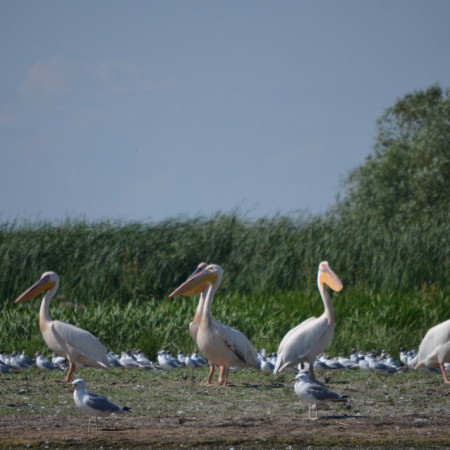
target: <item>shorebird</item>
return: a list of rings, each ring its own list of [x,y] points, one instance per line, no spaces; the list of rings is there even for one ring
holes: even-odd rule
[[[130,412],[130,408],[123,406],[119,406],[108,400],[108,398],[102,395],[91,393],[86,390],[86,382],[82,379],[77,379],[72,382],[74,389],[74,402],[78,409],[89,416],[88,429],[88,433],[90,430],[90,425],[91,417],[95,417],[96,423],[96,430],[98,430],[98,421],[97,423],[98,416],[105,416],[114,413]]]

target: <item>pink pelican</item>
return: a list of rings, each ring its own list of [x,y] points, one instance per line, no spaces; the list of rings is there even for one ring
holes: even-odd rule
[[[259,368],[259,364],[256,350],[246,336],[239,331],[213,319],[211,315],[211,305],[215,294],[222,280],[223,270],[220,266],[213,264],[200,267],[190,277],[168,296],[186,295],[191,296],[203,291],[204,298],[200,318],[195,336],[196,342],[200,351],[208,360],[210,364],[210,369],[206,385],[210,385],[214,370],[215,363],[220,366],[219,383],[227,386],[229,367],[250,367]],[[190,326],[191,336],[193,327]]]

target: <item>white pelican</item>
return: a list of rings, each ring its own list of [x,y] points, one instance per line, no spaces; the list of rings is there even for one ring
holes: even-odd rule
[[[414,368],[416,369],[424,367],[438,367],[439,365],[443,377],[444,383],[449,384],[450,382],[446,373],[444,364],[450,362],[450,319],[429,329],[420,345]]]
[[[259,368],[256,350],[246,336],[237,330],[212,319],[211,314],[211,305],[215,294],[221,282],[223,271],[221,267],[212,263],[199,269],[174,291],[169,296],[173,297],[179,295],[186,295],[191,296],[203,291],[204,295],[204,301],[196,335],[196,343],[201,352],[208,360],[210,364],[210,370],[207,381],[207,385],[211,384],[215,364],[220,366],[219,384],[227,385],[229,368],[233,366],[242,368],[249,367]]]
[[[279,345],[277,361],[275,366],[274,373],[280,372],[290,366],[294,366],[300,363],[308,362],[312,378],[315,378],[313,367],[316,356],[324,351],[332,341],[335,325],[335,316],[331,298],[325,286],[325,284],[335,291],[342,291],[343,285],[339,278],[331,269],[326,261],[319,263],[317,284],[325,307],[324,313],[318,318],[313,317],[309,318],[288,332],[284,337]]]
[[[14,303],[18,303],[33,299],[43,292],[47,291],[42,301],[40,309],[40,319],[39,323],[41,332],[45,342],[53,352],[68,359],[70,364],[65,381],[70,382],[72,379],[72,375],[76,369],[76,364],[81,364],[101,368],[108,368],[107,349],[97,338],[90,333],[75,326],[58,320],[51,320],[49,313],[49,305],[59,286],[59,278],[57,274],[53,272],[45,272],[40,279],[16,299]]]
[[[192,321],[189,325],[189,331],[194,342],[197,343],[197,334],[202,314],[206,296],[209,288],[209,283],[204,283],[203,287],[199,287],[194,291],[196,293],[184,292],[184,295],[194,295],[198,292],[200,292],[199,300],[196,311],[194,317]],[[207,267],[207,263],[201,262],[197,267],[195,271],[188,277],[188,281],[190,279],[203,270]],[[210,380],[215,371],[215,365],[210,363],[210,375],[208,379]],[[219,373],[222,374],[224,369],[223,367],[219,367]]]
[[[108,398],[102,395],[91,393],[86,391],[86,382],[82,379],[77,379],[71,383],[74,387],[74,400],[75,404],[81,411],[89,416],[88,430],[89,432],[91,419],[92,415],[96,420],[96,429],[98,430],[97,416],[103,416],[115,413],[129,412],[131,408],[117,405],[108,400]]]

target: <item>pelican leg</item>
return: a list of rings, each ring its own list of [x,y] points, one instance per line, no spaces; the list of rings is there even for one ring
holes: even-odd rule
[[[218,381],[218,383],[224,386],[226,386],[228,382],[228,378],[229,368],[225,366],[220,366],[220,373]]]
[[[444,383],[449,384],[450,384],[450,381],[447,376],[444,365],[442,364],[440,364],[440,367],[444,382]]]
[[[69,370],[66,377],[65,381],[68,382],[72,382],[72,375],[75,371],[76,367],[74,362],[73,364],[72,361],[69,366]]]
[[[88,434],[90,430],[91,416],[89,416],[88,425]]]
[[[225,367],[221,365],[219,365],[219,372],[218,383],[219,385],[223,384],[224,374]]]
[[[63,380],[56,379],[52,381],[59,382],[66,382],[70,383],[74,380],[72,380],[72,375],[75,371],[76,368],[75,363],[70,363],[69,368],[69,370],[65,379]]]
[[[98,431],[98,418],[99,417],[95,416],[96,424],[96,431]]]
[[[316,377],[314,371],[313,364],[309,364],[309,369],[311,378],[315,380],[316,380]]]
[[[207,386],[212,385],[212,382],[211,382],[213,375],[215,371],[215,366],[214,364],[210,364],[208,377],[206,383]]]

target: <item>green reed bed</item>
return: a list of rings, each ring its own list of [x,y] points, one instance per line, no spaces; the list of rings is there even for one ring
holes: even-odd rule
[[[316,286],[317,267],[320,261],[327,260],[344,283],[345,291],[335,295],[337,329],[330,352],[348,352],[350,347],[388,349],[394,353],[400,345],[416,347],[429,327],[448,318],[448,274],[450,270],[450,212],[441,211],[430,217],[419,213],[414,223],[381,223],[370,217],[342,217],[331,213],[321,217],[301,215],[250,220],[236,213],[218,214],[209,218],[179,218],[157,223],[90,222],[71,219],[57,225],[45,222],[23,223],[9,222],[0,224],[0,300],[3,304],[0,326],[0,348],[33,351],[46,348],[38,332],[38,301],[13,306],[14,299],[49,269],[57,272],[62,280],[51,310],[53,317],[76,324],[96,334],[114,351],[139,347],[152,355],[160,348],[193,350],[194,346],[187,332],[187,326],[194,314],[196,299],[168,299],[167,295],[194,270],[200,261],[220,264],[226,272],[213,306],[214,317],[241,330],[251,338],[255,346],[275,350],[285,332],[308,316],[321,314],[323,306]]]
[[[336,328],[334,340],[329,349],[330,355],[348,354],[351,348],[356,347],[363,350],[385,349],[397,356],[400,346],[417,347],[428,328],[448,317],[447,299],[448,293],[424,286],[421,291],[401,294],[386,294],[349,290],[333,295],[336,314]],[[99,337],[110,350],[119,351],[140,348],[154,360],[157,351],[163,348],[175,351],[181,350],[188,352],[196,350],[188,332],[188,325],[194,314],[197,298],[178,297],[174,299],[167,298],[139,300],[122,303],[117,301],[101,302],[90,300],[85,303],[69,301],[65,298],[55,299],[50,310],[53,318],[67,321],[90,331]],[[323,307],[318,290],[286,294],[262,295],[217,294],[213,306],[213,317],[244,332],[257,348],[265,348],[270,352],[276,350],[281,339],[288,330],[310,316],[322,314]],[[13,305],[5,302],[0,324],[1,348],[8,352],[24,349],[30,354],[40,350],[48,354],[48,350],[40,334],[38,325],[39,301],[35,300],[25,304]]]

